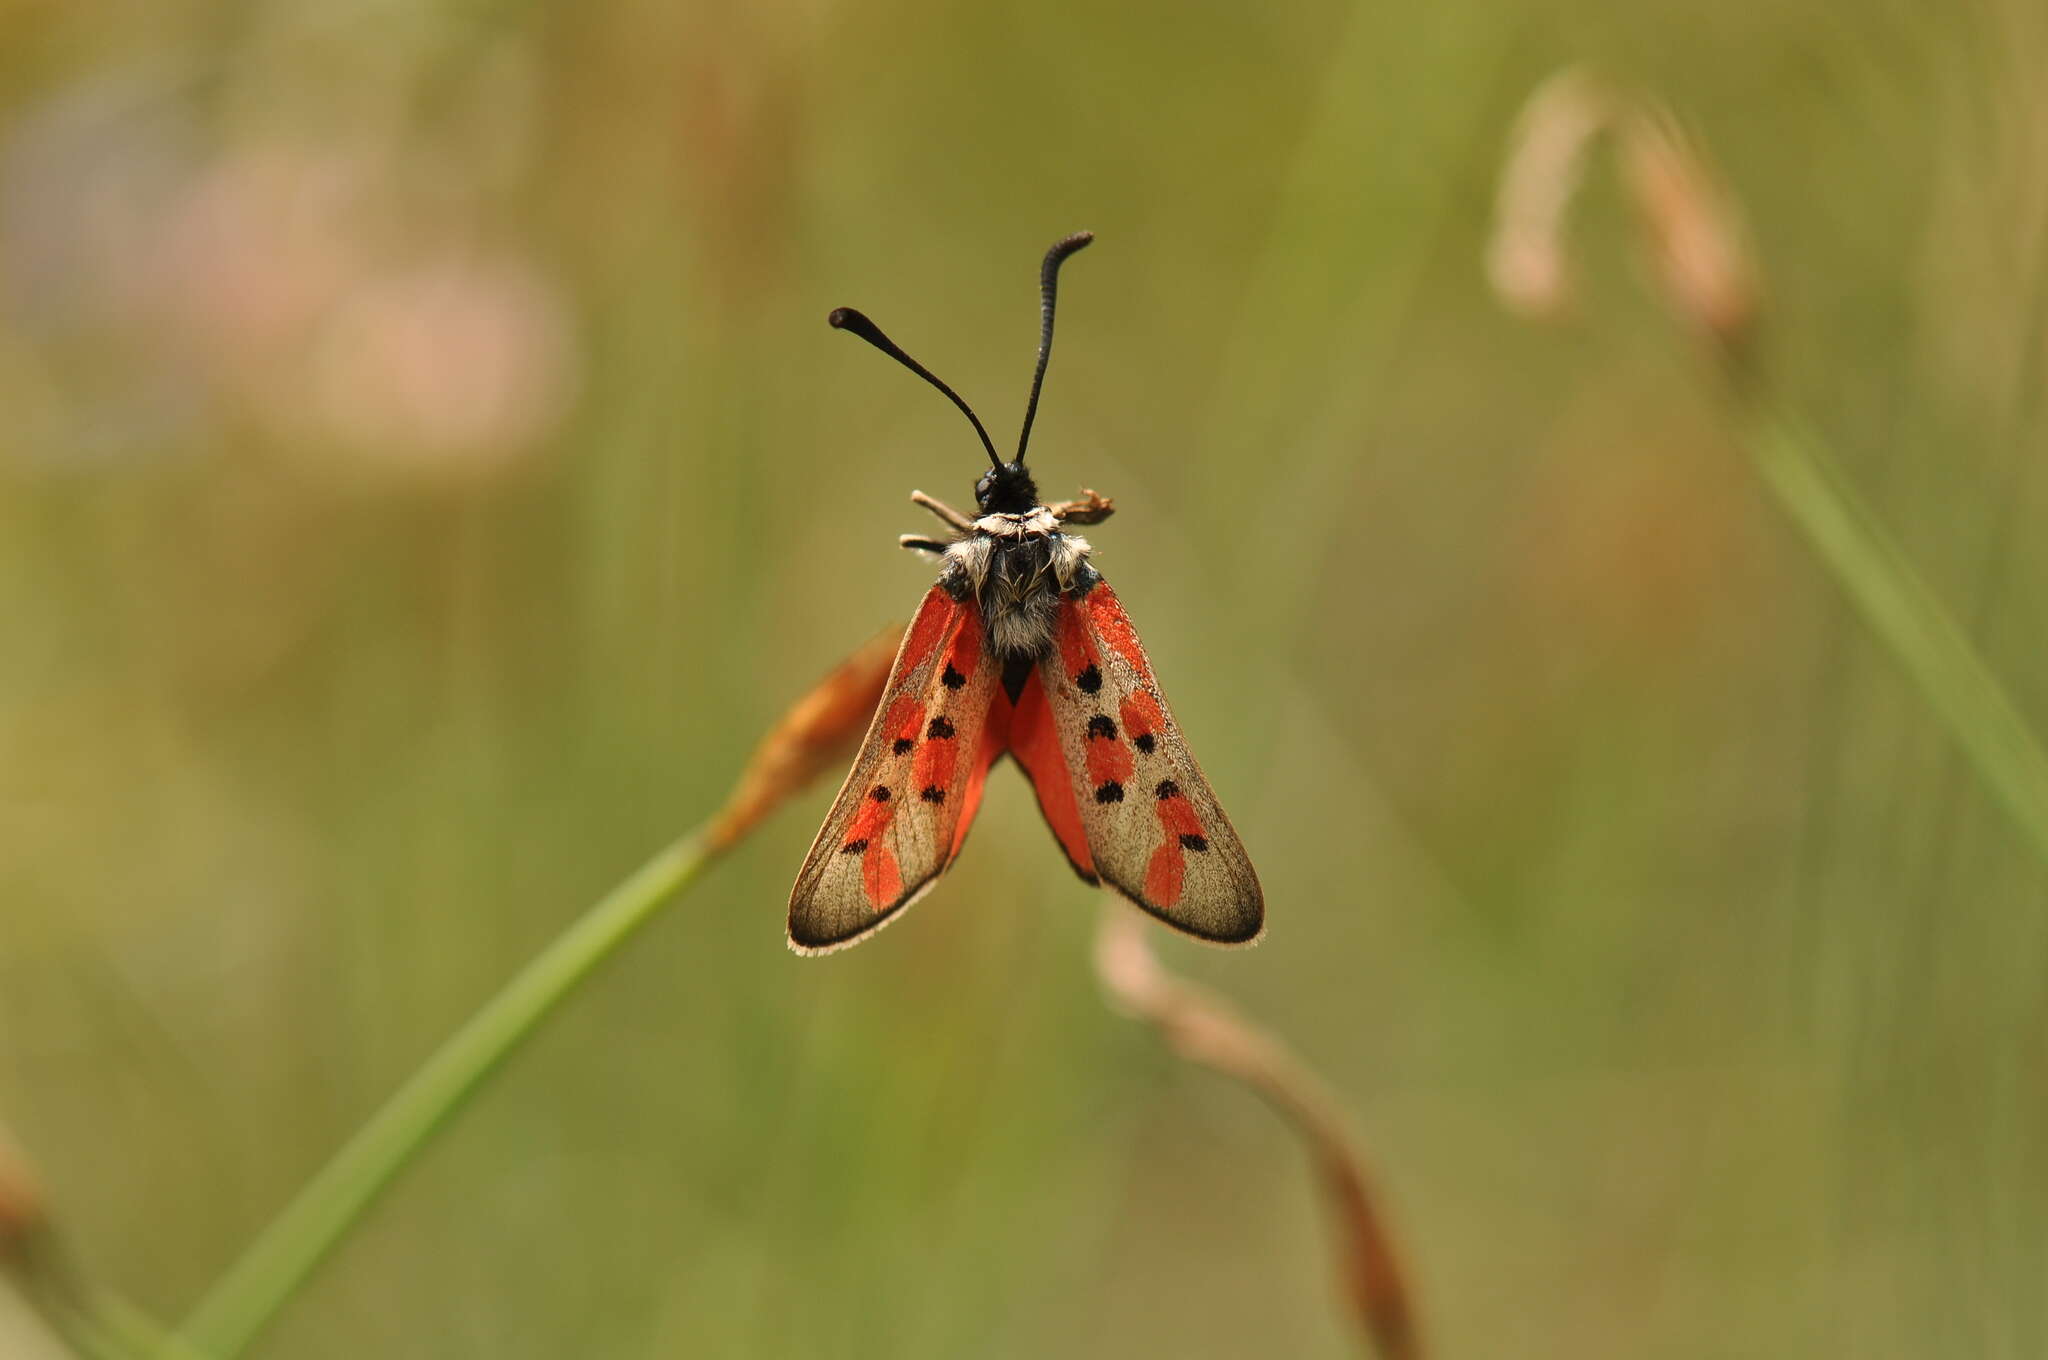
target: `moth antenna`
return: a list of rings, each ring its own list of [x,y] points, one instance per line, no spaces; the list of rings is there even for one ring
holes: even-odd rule
[[[1041,332],[1035,372],[1021,430],[1016,462],[1022,464],[1035,416],[1043,381],[1049,362],[1053,333],[1058,271],[1067,258],[1092,242],[1095,236],[1089,231],[1081,231],[1061,239],[1048,250],[1041,267]]]
[[[947,396],[966,416],[973,426],[994,466],[1000,470],[1002,464],[982,423],[964,400],[953,389],[896,345],[864,314],[853,308],[842,307],[832,311],[827,318],[831,327],[852,332],[923,378]]]

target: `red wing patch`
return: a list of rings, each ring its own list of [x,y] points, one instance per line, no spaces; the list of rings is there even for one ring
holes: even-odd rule
[[[801,953],[825,952],[843,947],[888,921],[949,867],[978,807],[988,764],[1007,740],[1007,700],[1001,693],[997,663],[985,650],[981,612],[972,599],[962,602],[933,586],[910,625],[868,734],[795,883],[790,902],[789,941]]]
[[[1054,716],[1047,701],[1041,675],[1036,670],[1026,679],[1011,720],[1010,751],[1032,784],[1043,816],[1075,871],[1091,885],[1099,881],[1076,799],[1076,786],[1056,731]]]
[[[957,824],[952,840],[951,855],[957,857],[975,818],[982,798],[989,769],[1003,753],[1007,744],[1008,700],[998,689],[992,698],[987,721],[961,798]]]
[[[1136,633],[1106,582],[1098,582],[1085,596],[1061,602],[1056,651],[1036,668],[1053,740],[1064,754],[1074,801],[1096,874],[1151,914],[1191,934],[1221,944],[1256,940],[1263,927],[1263,894],[1241,843],[1184,742],[1154,679]]]

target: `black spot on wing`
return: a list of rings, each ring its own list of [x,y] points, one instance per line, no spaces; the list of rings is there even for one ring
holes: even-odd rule
[[[1160,800],[1165,800],[1181,796],[1181,791],[1175,781],[1168,779],[1160,782],[1155,789],[1155,797]]]
[[[942,715],[932,718],[928,726],[926,734],[929,738],[939,740],[948,740],[955,737],[955,729],[948,719]]]
[[[1103,682],[1101,673],[1098,667],[1091,663],[1075,676],[1075,683],[1084,693],[1093,694],[1100,690]]]
[[[1208,848],[1208,843],[1202,835],[1195,833],[1184,833],[1179,837],[1180,843],[1186,849],[1197,852],[1205,852]]]
[[[871,791],[869,796],[872,800],[878,802],[887,802],[891,796],[891,790],[886,785],[877,785]]]
[[[921,800],[927,803],[936,804],[943,804],[946,797],[946,791],[935,785],[928,785],[920,793]]]
[[[892,748],[893,754],[900,755],[910,752],[915,746],[914,738],[900,737],[893,742]]]
[[[1142,753],[1149,754],[1153,752],[1156,742],[1154,735],[1150,733],[1142,733],[1133,738],[1132,744]]]
[[[842,847],[841,853],[851,855],[859,855],[864,853],[868,847],[869,843],[867,839],[862,838],[846,842]]]
[[[1117,738],[1118,732],[1115,722],[1105,714],[1096,714],[1089,719],[1086,730],[1087,739],[1101,738],[1113,741]]]
[[[1124,790],[1122,784],[1115,781],[1107,781],[1095,787],[1094,798],[1099,805],[1124,801]]]
[[[949,663],[944,668],[941,678],[942,683],[947,689],[957,690],[963,687],[967,679]]]

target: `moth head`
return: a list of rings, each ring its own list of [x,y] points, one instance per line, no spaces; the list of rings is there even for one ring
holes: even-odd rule
[[[999,464],[982,474],[973,488],[977,504],[981,514],[1026,514],[1039,504],[1039,500],[1034,481],[1020,460],[1006,464]]]
[[[983,513],[1026,514],[1039,503],[1036,487],[1023,463],[1051,351],[1058,271],[1066,258],[1093,241],[1092,233],[1083,231],[1061,239],[1049,249],[1041,265],[1041,331],[1037,360],[1015,460],[1003,463],[979,418],[954,390],[892,342],[867,316],[853,308],[838,308],[827,317],[832,328],[851,331],[913,371],[947,396],[969,419],[992,465],[975,486],[976,502]]]

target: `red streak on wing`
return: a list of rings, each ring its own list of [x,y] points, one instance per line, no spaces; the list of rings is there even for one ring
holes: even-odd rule
[[[978,810],[990,766],[1008,747],[1011,710],[1006,696],[998,689],[984,726],[982,735],[967,782],[962,792],[953,839],[948,854],[948,859],[958,855]]]
[[[897,804],[893,797],[886,801],[877,801],[870,797],[863,802],[860,812],[855,816],[846,833],[846,841],[866,840],[872,848],[887,830],[895,816]]]
[[[1186,849],[1181,840],[1182,835],[1202,835],[1202,827],[1198,814],[1185,796],[1156,799],[1157,817],[1165,835],[1149,860],[1146,878],[1146,893],[1159,907],[1171,907],[1177,903],[1184,885]]]
[[[905,739],[915,741],[922,733],[924,706],[914,694],[906,694],[898,699],[891,708],[884,725],[882,735],[892,742]]]
[[[1170,838],[1154,851],[1148,863],[1145,881],[1145,893],[1151,904],[1160,908],[1170,908],[1177,904],[1183,888],[1185,870],[1183,849],[1176,838]]]
[[[952,789],[952,771],[961,758],[961,743],[949,738],[932,737],[918,749],[918,757],[911,781],[919,786],[904,792],[906,797],[914,797],[927,789]]]
[[[1077,676],[1099,661],[1091,640],[1075,609],[1067,605],[1060,610],[1057,632],[1057,638],[1063,665],[1069,677]]]
[[[957,763],[958,740],[950,738],[925,738],[918,748],[913,764],[913,788],[905,791],[906,796],[915,796],[925,788],[936,787],[943,790],[951,787]]]
[[[942,638],[948,626],[957,620],[961,612],[958,608],[932,608],[933,597],[942,593],[942,587],[933,586],[920,609],[905,643],[896,668],[897,675],[908,675],[927,658]]]
[[[864,857],[862,866],[863,888],[873,909],[878,912],[896,901],[902,891],[900,872],[895,854],[887,845],[877,841],[871,843]]]
[[[1089,620],[1073,605],[1064,605],[1059,614],[1057,636],[1062,662],[1069,677],[1077,676],[1092,667],[1100,672],[1099,657],[1090,633]],[[1127,745],[1121,740],[1092,735],[1085,739],[1085,770],[1091,788],[1109,782],[1122,783],[1130,779],[1134,771],[1134,759]],[[1050,733],[1050,718],[1048,714],[1048,740],[1058,750],[1057,733]],[[1077,703],[1085,705],[1095,701],[1086,695],[1078,697]],[[1038,704],[1047,706],[1045,695],[1038,691]],[[1098,586],[1091,596],[1102,594],[1106,588]],[[1026,689],[1027,699],[1033,691]]]
[[[1130,780],[1135,771],[1135,762],[1128,746],[1122,740],[1091,735],[1085,742],[1085,759],[1090,786],[1099,786],[1107,782],[1123,783]]]
[[[913,765],[913,787],[903,790],[905,797],[916,797],[926,788],[951,789],[958,765],[960,747],[957,738],[929,738],[921,731],[912,735],[921,739]],[[982,629],[978,610],[964,608],[956,612],[952,633],[942,665],[965,677],[971,677],[980,658]],[[955,853],[974,812],[979,795],[978,786],[971,785],[961,807],[953,847]],[[934,707],[944,708],[944,696],[952,692],[941,685],[932,691],[937,699]]]
[[[949,665],[962,677],[971,676],[980,657],[982,641],[982,630],[979,611],[962,608],[954,614],[955,625],[945,664]]]
[[[1203,830],[1197,812],[1185,797],[1178,796],[1170,798],[1157,800],[1158,819],[1168,838],[1177,843],[1182,835],[1201,835]]]
[[[1125,739],[1133,742],[1139,737],[1158,734],[1163,724],[1163,715],[1157,702],[1150,693],[1143,690],[1134,690],[1120,704],[1119,715]]]
[[[894,903],[901,890],[900,873],[895,856],[883,838],[895,816],[898,805],[894,797],[881,801],[868,796],[845,834],[848,842],[866,841],[862,856],[862,881],[865,894],[872,908],[879,912]]]
[[[1149,683],[1152,679],[1147,660],[1134,629],[1111,590],[1103,583],[1090,590],[1082,602],[1097,633],[1107,642]]]
[[[1038,671],[1031,672],[1017,701],[1008,746],[1033,784],[1042,814],[1077,871],[1093,878],[1096,872],[1077,804],[1074,789],[1051,710]],[[1096,745],[1116,747],[1118,742],[1090,743],[1089,760],[1092,776]]]

